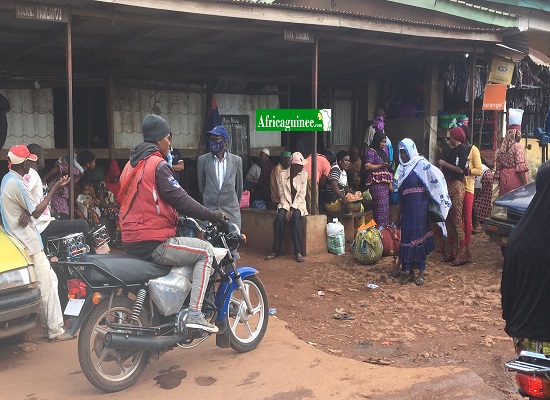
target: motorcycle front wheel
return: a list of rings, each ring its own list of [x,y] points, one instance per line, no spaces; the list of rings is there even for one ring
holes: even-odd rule
[[[229,310],[230,344],[233,349],[242,353],[250,351],[256,348],[262,340],[266,332],[268,321],[268,299],[263,284],[257,276],[252,275],[243,279],[244,286],[242,290],[237,289],[232,293],[229,304]],[[243,290],[247,292],[252,308],[252,312],[247,312],[247,306],[244,299]]]
[[[78,355],[81,368],[88,381],[97,388],[109,393],[123,390],[133,385],[142,374],[149,360],[149,352],[142,350],[118,350],[105,347],[104,342],[106,333],[112,331],[106,324],[107,321],[119,324],[125,324],[139,326],[147,325],[146,319],[142,312],[136,322],[131,321],[133,301],[126,297],[114,296],[110,313],[108,309],[109,299],[104,300],[91,311],[82,326],[78,340]]]

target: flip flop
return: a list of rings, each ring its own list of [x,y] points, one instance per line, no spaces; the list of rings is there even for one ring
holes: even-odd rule
[[[301,254],[302,253],[296,253],[295,257],[297,262],[298,262],[300,263],[305,262],[305,260]]]
[[[420,277],[417,277],[414,282],[415,282],[416,285],[419,286],[423,285],[424,281],[424,278]]]
[[[456,267],[465,265],[468,261],[467,260],[463,260],[455,259],[454,261],[449,263],[450,266]]]
[[[272,253],[268,255],[263,259],[267,260],[270,260],[280,257],[280,254]]]
[[[77,338],[77,335],[71,335],[67,333],[64,333],[52,338],[47,339],[50,341],[48,342],[58,342],[72,340]]]

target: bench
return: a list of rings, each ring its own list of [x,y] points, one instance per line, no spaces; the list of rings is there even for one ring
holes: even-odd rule
[[[332,222],[332,218],[338,218],[339,222],[344,226],[344,230],[346,242],[351,243],[354,241],[357,229],[357,227],[363,223],[369,222],[373,217],[372,211],[369,210],[364,212],[344,213],[337,213],[325,211],[327,218],[328,222]]]
[[[265,210],[250,208],[245,208],[241,210],[241,232],[247,236],[247,246],[265,250],[267,255],[272,250],[273,238],[273,222],[277,214],[277,210]],[[327,246],[326,229],[327,219],[326,215],[308,215],[302,218],[303,237],[302,248],[304,256],[313,255],[327,252]],[[284,254],[292,255],[294,250],[290,236],[290,228],[287,226],[282,247]]]

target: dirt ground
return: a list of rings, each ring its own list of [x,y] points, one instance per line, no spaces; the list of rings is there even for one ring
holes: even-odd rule
[[[424,286],[418,286],[413,283],[402,285],[398,279],[390,277],[392,257],[384,257],[371,267],[357,264],[349,252],[341,256],[326,254],[306,257],[306,263],[296,263],[290,254],[271,261],[263,261],[264,254],[241,247],[242,265],[252,265],[260,270],[259,276],[266,286],[271,308],[275,308],[277,316],[288,323],[289,329],[308,344],[331,354],[376,364],[407,368],[457,365],[470,369],[482,378],[485,383],[498,390],[511,399],[521,398],[517,393],[513,374],[505,371],[504,362],[514,358],[513,343],[505,333],[500,307],[500,283],[503,260],[498,246],[481,232],[472,237],[473,262],[460,267],[452,267],[441,261],[438,253],[432,253],[428,260]],[[333,317],[344,312],[354,319],[338,320]],[[367,284],[376,284],[379,288],[369,289]]]

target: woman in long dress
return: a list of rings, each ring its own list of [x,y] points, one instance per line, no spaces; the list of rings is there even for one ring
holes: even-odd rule
[[[466,167],[467,158],[466,151],[464,144],[466,137],[464,130],[458,126],[450,130],[450,149],[445,155],[444,159],[439,160],[439,165],[446,179],[449,194],[451,198],[452,204],[449,216],[446,220],[447,236],[443,241],[440,241],[440,250],[443,256],[444,262],[450,262],[450,266],[460,266],[470,261],[471,257],[470,250],[465,241],[465,237],[463,223],[463,206],[465,189],[464,182],[464,170]]]
[[[497,152],[496,159],[496,173],[495,178],[499,180],[499,196],[501,196],[528,183],[528,173],[529,169],[526,160],[525,151],[520,143],[521,137],[520,125],[510,125],[501,147]]]
[[[386,136],[382,131],[376,130],[373,140],[364,157],[364,166],[367,173],[365,185],[368,187],[372,198],[372,204],[373,218],[377,224],[384,225],[389,224],[389,193],[393,191],[392,182],[392,174],[389,170],[390,164],[389,156],[384,150],[386,143]]]
[[[399,252],[399,257],[403,270],[406,274],[402,278],[401,283],[415,282],[419,286],[424,283],[424,274],[426,267],[426,258],[435,248],[433,234],[428,216],[428,203],[431,198],[438,205],[442,215],[446,217],[451,206],[450,200],[445,179],[442,172],[419,154],[414,142],[410,139],[405,139],[398,144],[400,164],[397,183],[399,190],[401,209],[401,240]],[[419,270],[416,278],[414,270]]]

